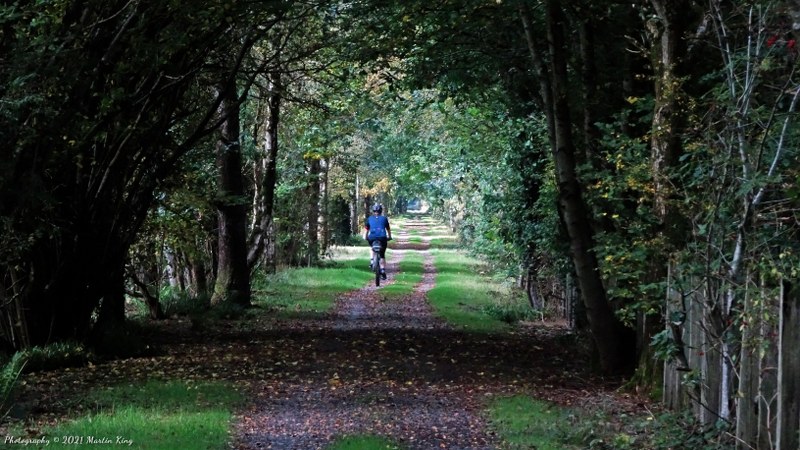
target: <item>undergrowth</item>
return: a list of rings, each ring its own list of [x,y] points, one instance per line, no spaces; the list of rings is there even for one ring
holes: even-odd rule
[[[50,344],[45,346],[37,346],[17,352],[10,356],[0,360],[1,367],[0,372],[0,418],[5,417],[12,407],[22,373],[83,365],[92,358],[93,354],[80,344],[72,342]]]
[[[724,428],[716,425],[700,425],[688,412],[635,415],[616,413],[612,416],[602,411],[593,412],[582,409],[564,407],[523,395],[497,398],[488,403],[486,412],[491,428],[501,440],[504,448],[511,450],[534,448],[538,450],[637,450],[641,449],[656,450],[733,450],[734,446]]]

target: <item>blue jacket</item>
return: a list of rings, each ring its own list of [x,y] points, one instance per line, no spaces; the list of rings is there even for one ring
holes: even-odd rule
[[[388,237],[387,232],[388,227],[389,229],[389,222],[387,217],[381,215],[377,216],[373,216],[368,217],[365,221],[365,226],[368,231],[368,240],[379,239],[385,239]]]

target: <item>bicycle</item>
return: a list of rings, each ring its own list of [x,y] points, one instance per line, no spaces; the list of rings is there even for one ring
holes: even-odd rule
[[[375,284],[378,288],[380,285],[381,274],[380,265],[380,258],[381,244],[380,240],[376,239],[372,241],[372,259],[371,268],[375,274]]]
[[[378,288],[380,285],[381,277],[380,258],[381,260],[380,254],[382,245],[379,239],[373,240],[371,245],[372,249],[372,256],[370,266],[371,270],[375,273],[375,284]]]

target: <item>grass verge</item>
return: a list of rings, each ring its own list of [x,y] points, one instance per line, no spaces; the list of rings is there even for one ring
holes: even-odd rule
[[[569,436],[570,422],[567,410],[526,396],[496,398],[488,405],[488,415],[491,421],[491,427],[503,441],[504,448],[515,449],[560,450],[579,449]]]
[[[496,299],[504,296],[511,295],[508,289],[494,282],[487,276],[483,274],[484,266],[479,260],[466,256],[462,253],[449,250],[434,250],[435,262],[437,272],[434,288],[428,292],[428,298],[437,314],[453,325],[460,327],[468,331],[487,332],[499,332],[509,329],[509,324],[487,314],[486,310],[495,303]]]
[[[612,416],[606,411],[598,410],[593,413],[584,409],[579,410],[563,407],[522,395],[497,398],[488,403],[486,414],[489,419],[491,428],[502,441],[503,449],[572,450],[582,449],[591,450],[733,450],[735,446],[729,431],[719,424],[701,425],[688,412],[680,413],[670,412],[657,415],[632,415],[616,412]]]
[[[437,237],[430,239],[429,243],[431,248],[438,249],[456,249],[461,247],[461,246],[456,237]]]
[[[316,268],[287,269],[273,275],[264,276],[255,282],[255,304],[274,311],[279,315],[287,317],[321,314],[330,310],[333,306],[336,296],[342,293],[362,288],[374,276],[369,267],[369,258],[365,249],[358,248],[358,252],[349,250],[341,251],[338,260],[328,267]]]
[[[51,441],[47,448],[116,448],[121,446],[136,449],[170,450],[179,449],[224,449],[229,439],[229,429],[232,416],[231,412],[242,400],[242,396],[227,383],[190,383],[174,380],[165,382],[154,381],[138,384],[113,387],[96,391],[81,402],[82,406],[93,411],[66,423],[42,432]]]

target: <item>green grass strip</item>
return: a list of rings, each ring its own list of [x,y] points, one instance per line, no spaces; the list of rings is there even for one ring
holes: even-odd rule
[[[416,253],[407,253],[400,263],[399,273],[390,275],[394,277],[394,282],[381,289],[381,294],[389,298],[395,298],[413,294],[414,287],[422,281],[424,269],[424,258],[422,254]]]
[[[374,277],[369,268],[369,256],[368,249],[359,249],[361,256],[337,261],[333,267],[288,269],[273,275],[267,276],[257,281],[255,301],[257,305],[277,311],[279,315],[289,316],[327,313],[333,306],[336,298],[341,293],[360,289]]]
[[[338,439],[326,449],[331,450],[382,450],[391,449],[398,450],[402,448],[392,441],[384,437],[371,435],[354,435],[343,437]]]
[[[557,406],[525,396],[519,396],[498,398],[489,403],[488,412],[491,422],[491,427],[507,446],[502,448],[516,449],[561,450],[577,449],[581,448],[573,444],[574,438],[570,437],[570,423],[568,411]]]
[[[455,237],[438,237],[430,239],[429,243],[431,248],[436,249],[458,249],[461,245]]]
[[[48,448],[123,448],[164,450],[185,449],[218,449],[225,448],[229,439],[229,430],[232,417],[231,411],[241,403],[242,396],[229,385],[221,383],[190,383],[179,381],[151,381],[146,383],[108,388],[95,392],[80,403],[95,411],[43,432],[50,441]]]
[[[486,314],[487,308],[492,305],[502,287],[491,281],[488,277],[480,274],[484,266],[479,260],[466,256],[462,253],[449,250],[436,250],[432,252],[435,256],[434,264],[437,272],[434,288],[428,292],[428,298],[437,314],[451,324],[462,328],[468,331],[483,332],[499,332],[509,329],[509,325]]]

